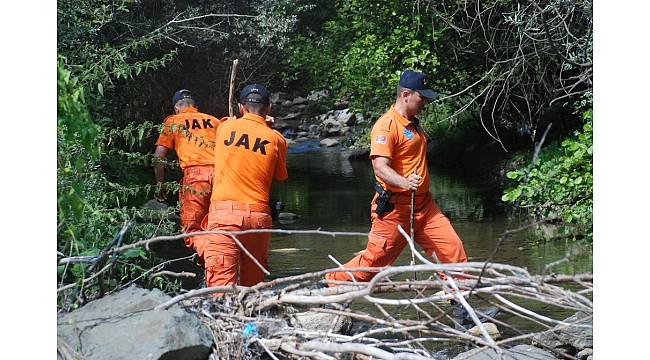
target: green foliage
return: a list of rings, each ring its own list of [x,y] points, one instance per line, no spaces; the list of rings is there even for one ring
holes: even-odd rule
[[[102,162],[108,154],[104,149],[107,140],[116,138],[114,134],[108,137],[103,124],[94,122],[91,110],[97,94],[89,95],[76,77],[71,75],[60,56],[57,62],[57,90],[58,100],[57,123],[57,215],[59,223],[57,235],[57,251],[66,256],[95,256],[108,245],[125,223],[135,221],[124,240],[148,238],[157,234],[170,234],[176,232],[176,225],[167,219],[170,213],[152,213],[138,208],[125,206],[130,198],[155,191],[152,185],[129,187],[109,180],[102,169]],[[161,261],[142,249],[137,249],[119,256],[110,272],[102,281],[103,288],[117,287],[140,276],[145,270]],[[78,283],[88,276],[89,263],[75,263],[57,267],[59,283]],[[92,297],[98,294],[100,283],[84,284],[83,297]],[[59,306],[69,306],[65,296],[60,295]],[[146,278],[141,281],[141,285],[148,285]],[[164,289],[168,283],[158,281]],[[129,131],[122,134],[133,134]]]
[[[593,186],[593,125],[592,110],[590,109],[581,114],[585,124],[581,132],[576,132],[575,136],[567,139],[540,152],[539,160],[529,167],[525,167],[507,173],[507,177],[515,182],[515,186],[506,190],[502,197],[503,201],[512,203],[531,212],[542,219],[554,219],[562,224],[561,233],[566,236],[583,237],[592,240]]]
[[[393,96],[400,72],[408,67],[434,75],[438,62],[433,46],[434,41],[439,35],[429,20],[430,14],[416,12],[411,8],[398,1],[392,0],[377,1],[357,0],[336,1],[335,9],[331,9],[331,18],[322,24],[323,33],[311,34],[302,34],[294,38],[290,45],[285,63],[284,81],[291,86],[308,89],[319,88],[330,88],[336,96],[349,99],[353,109],[371,117],[376,117],[388,107]]]

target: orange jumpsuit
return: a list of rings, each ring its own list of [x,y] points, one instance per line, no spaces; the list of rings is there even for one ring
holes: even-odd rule
[[[391,159],[391,167],[399,174],[406,177],[414,172],[423,177],[423,181],[416,192],[414,215],[414,241],[420,245],[431,258],[434,251],[442,263],[466,262],[467,258],[461,241],[447,218],[438,208],[429,190],[429,178],[426,157],[426,137],[420,126],[414,125],[391,107],[374,125],[371,132],[371,148],[370,157],[383,156]],[[376,178],[383,188],[393,192],[390,201],[395,208],[379,217],[375,214],[377,193],[373,199],[371,207],[371,216],[372,224],[366,250],[343,265],[345,268],[368,267],[383,267],[393,263],[407,244],[404,238],[397,229],[398,224],[408,233],[410,229],[410,210],[411,196],[409,191],[391,186]],[[368,281],[375,276],[377,272],[352,272],[355,281]],[[352,281],[349,273],[339,272],[325,275],[328,280]]]
[[[286,159],[287,147],[286,141],[280,133],[270,128],[263,117],[248,113],[241,118],[227,121],[221,124],[217,132],[215,151],[215,179],[213,184],[210,208],[205,229],[209,231],[218,230],[233,231],[271,228],[272,224],[268,203],[271,183],[273,179],[280,181],[287,179]],[[248,287],[263,281],[265,275],[228,235],[197,235],[195,242],[197,253],[205,260],[206,274],[206,286],[240,284]],[[262,265],[268,269],[267,260],[270,233],[252,233],[236,237],[243,245]]]
[[[164,121],[164,127],[156,143],[157,144],[176,151],[183,174],[179,187],[180,221],[183,232],[201,231],[201,221],[208,212],[212,187],[214,166],[214,141],[219,122],[215,117],[199,112],[195,107],[189,107],[181,110],[178,114],[168,116]],[[193,249],[193,237],[184,238],[185,245]]]

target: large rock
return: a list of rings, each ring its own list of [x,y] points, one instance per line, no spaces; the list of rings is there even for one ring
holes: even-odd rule
[[[292,105],[295,105],[304,104],[308,102],[308,99],[303,97],[300,97],[300,96],[292,100]]]
[[[326,147],[330,147],[335,146],[340,144],[340,142],[338,139],[334,138],[327,138],[320,141],[320,145]]]
[[[574,326],[558,325],[550,331],[538,334],[533,338],[533,344],[537,344],[542,343],[551,347],[555,348],[568,350],[572,353],[576,353],[586,348],[593,348],[593,319],[591,315],[582,312],[578,312],[563,321]]]
[[[351,126],[355,125],[356,121],[355,114],[354,114],[349,110],[351,109],[345,109],[341,110],[337,110],[335,113],[336,121],[343,125]]]
[[[321,131],[320,129],[321,136],[330,136],[335,135],[339,133],[341,129],[341,124],[337,122],[335,118],[327,118],[322,122],[320,126]]]
[[[494,360],[498,359],[521,360],[558,360],[555,356],[549,352],[529,345],[518,345],[506,350],[501,358],[493,348],[484,348],[474,349],[460,354],[453,358],[453,360]]]
[[[88,359],[100,360],[125,359],[190,359],[203,360],[207,358],[213,342],[209,329],[194,315],[175,305],[167,310],[153,310],[154,307],[170,299],[170,297],[157,289],[151,291],[135,287],[131,287],[120,292],[91,302],[77,310],[59,317],[57,321],[58,337],[70,347]]]

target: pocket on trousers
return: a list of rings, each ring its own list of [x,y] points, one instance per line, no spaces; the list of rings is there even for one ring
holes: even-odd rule
[[[212,181],[212,174],[194,174],[190,177],[189,181],[185,182],[188,184],[193,184],[196,182],[210,182],[211,179]]]
[[[272,227],[272,219],[270,215],[266,214],[261,214],[258,216],[257,223],[257,228],[260,228],[267,229]]]
[[[372,233],[370,233],[368,237],[368,243],[367,248],[364,254],[364,258],[365,257],[372,262],[372,261],[381,257],[385,253],[386,245],[386,238]]]

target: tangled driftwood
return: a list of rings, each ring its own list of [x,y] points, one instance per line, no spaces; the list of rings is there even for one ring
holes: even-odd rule
[[[586,327],[591,325],[565,323],[563,314],[579,312],[592,316],[593,304],[589,297],[592,290],[592,275],[531,275],[525,268],[492,262],[474,262],[455,264],[438,264],[423,257],[415,248],[409,236],[400,229],[419,265],[349,269],[335,268],[271,280],[252,287],[226,286],[198,289],[180,295],[157,307],[162,310],[178,303],[200,316],[211,329],[215,344],[214,358],[233,359],[266,357],[275,359],[288,358],[338,359],[343,358],[402,359],[421,359],[449,357],[444,349],[454,348],[458,351],[472,347],[488,347],[505,357],[510,346],[530,340],[537,334],[549,331],[559,324],[568,327]],[[376,275],[369,283],[329,282],[323,279],[326,272],[377,271]],[[458,325],[450,315],[450,299],[463,304],[476,326],[469,331]],[[151,242],[183,238],[186,234],[146,240],[105,251],[104,256],[117,254],[135,246],[148,246]],[[315,327],[295,320],[303,314],[319,314],[326,318],[328,326]],[[480,310],[486,306],[497,307],[502,314],[492,318]],[[555,352],[558,357],[575,358],[550,346],[546,350]],[[315,231],[330,236],[363,235],[358,233],[334,233]],[[479,317],[501,328],[501,334],[481,322]],[[341,318],[353,323],[353,331],[341,325]],[[306,231],[266,230],[271,232],[302,233]],[[67,258],[58,262],[78,261]],[[231,236],[235,237],[240,233],[232,232]],[[417,272],[417,280],[412,279]]]

